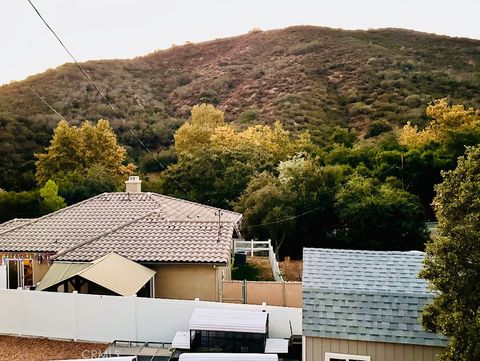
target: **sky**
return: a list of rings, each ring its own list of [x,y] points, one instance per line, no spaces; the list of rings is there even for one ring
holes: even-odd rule
[[[265,30],[282,28],[294,25],[315,25],[347,29],[364,29],[389,27],[404,28],[446,35],[480,39],[480,26],[478,20],[480,9],[480,0],[326,0],[177,0],[172,1],[158,0],[31,0],[78,60],[129,58],[149,53],[157,49],[165,49],[173,44],[180,45],[188,41],[197,42],[243,34],[254,28]],[[67,54],[32,9],[27,0],[0,0],[0,84],[23,79],[28,76],[71,61]]]

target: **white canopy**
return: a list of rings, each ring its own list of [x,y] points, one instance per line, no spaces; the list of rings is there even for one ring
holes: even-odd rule
[[[180,355],[179,361],[184,361],[234,361],[278,361],[278,356],[275,354],[260,354],[238,353],[184,353]]]
[[[288,349],[289,341],[288,339],[281,339],[267,338],[266,340],[265,353],[286,354],[288,353]]]
[[[182,349],[190,349],[190,334],[191,333],[182,331],[177,331],[172,342],[172,347]]]
[[[267,325],[268,313],[260,311],[242,311],[219,309],[197,309],[199,308],[193,310],[189,325],[190,330],[203,330],[218,331],[237,332],[260,333],[267,333]]]

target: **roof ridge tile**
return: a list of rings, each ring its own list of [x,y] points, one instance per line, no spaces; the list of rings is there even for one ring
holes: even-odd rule
[[[107,192],[103,192],[105,193],[102,193],[92,197],[71,205],[66,207],[47,214],[37,218],[32,218],[30,222],[25,223],[13,228],[8,229],[4,231],[0,231],[0,235],[3,235],[11,231],[13,231],[32,224],[60,213],[67,211],[84,204],[89,202],[100,197],[105,194],[109,194]],[[14,220],[9,220],[12,221]]]

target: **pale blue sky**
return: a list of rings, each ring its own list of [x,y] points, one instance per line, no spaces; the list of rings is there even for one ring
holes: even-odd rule
[[[256,26],[264,30],[303,24],[349,29],[362,29],[386,27],[399,27],[454,36],[461,36],[480,39],[480,26],[478,20],[480,9],[480,0],[333,0],[329,1],[315,0],[203,0],[197,1],[189,0],[32,0],[47,20],[79,60],[114,58],[128,58],[148,53],[156,49],[169,47],[173,44],[182,44],[186,41],[196,42],[245,33]],[[67,55],[34,12],[26,0],[0,0],[0,83],[23,79],[27,76],[70,61]]]

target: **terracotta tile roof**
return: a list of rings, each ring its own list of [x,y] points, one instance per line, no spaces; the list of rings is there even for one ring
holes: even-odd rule
[[[0,233],[4,233],[2,232],[8,231],[21,225],[28,223],[34,219],[24,218],[15,218],[0,224]]]
[[[232,247],[232,236],[235,226],[229,222],[220,222],[220,238],[219,234],[219,222],[181,221],[167,221],[161,212],[155,212],[141,219],[110,233],[104,235],[84,245],[69,251],[59,256],[58,260],[81,261],[92,261],[108,253],[113,252],[135,261],[176,262],[219,262],[224,263],[229,257]]]
[[[61,259],[76,260],[92,260],[111,252],[115,252],[132,260],[186,262],[224,262],[230,251],[234,227],[240,223],[242,217],[240,214],[154,193],[122,193],[105,193],[39,218],[20,224],[14,228],[0,225],[0,251],[19,252],[39,251],[58,253]],[[221,212],[221,223],[220,242],[218,242],[218,211]]]

